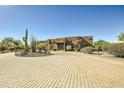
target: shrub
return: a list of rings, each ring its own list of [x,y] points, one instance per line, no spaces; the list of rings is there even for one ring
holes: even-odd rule
[[[14,51],[15,49],[15,47],[11,47],[10,46],[9,51]]]
[[[102,50],[104,51],[108,51],[108,48],[111,46],[102,46]]]
[[[0,51],[3,51],[8,49],[6,44],[0,44]]]
[[[124,57],[124,43],[114,43],[116,44],[112,44],[109,49],[108,52],[113,55],[117,57]]]
[[[42,51],[40,50],[45,50],[46,49],[44,44],[38,44],[37,47],[39,51],[40,52]]]
[[[24,46],[22,41],[20,40],[14,40],[14,46],[15,50],[22,49],[24,49]]]
[[[24,45],[19,45],[14,47],[16,48],[14,49],[21,49],[19,50],[24,49]]]
[[[27,51],[23,50],[17,50],[16,52],[15,50],[15,55],[18,56],[25,56],[27,53]]]
[[[89,46],[87,47],[83,47],[81,50],[81,52],[88,54],[92,54],[93,53],[95,49],[93,47]]]
[[[101,40],[94,42],[94,45],[98,52],[99,51],[104,51],[104,52],[108,50],[109,46],[111,46],[111,43],[107,41]]]

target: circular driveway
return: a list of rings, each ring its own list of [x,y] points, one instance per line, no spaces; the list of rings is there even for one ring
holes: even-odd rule
[[[124,87],[124,59],[118,60],[120,59],[104,58],[97,56],[87,55],[78,53],[72,54],[65,53],[63,52],[64,53],[59,53],[54,55],[43,57],[17,57],[12,53],[0,54],[0,87],[9,87],[14,88],[12,87],[25,88],[33,88],[31,87],[40,88],[84,88],[89,87],[87,88],[92,88],[96,87],[97,88],[102,87],[106,88],[107,87]]]

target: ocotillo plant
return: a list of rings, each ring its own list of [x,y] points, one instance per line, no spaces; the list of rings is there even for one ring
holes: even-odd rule
[[[25,49],[28,50],[28,29],[26,29],[25,37],[23,37],[23,41],[25,42]]]
[[[33,35],[31,38],[31,48],[32,52],[36,52],[36,39]]]

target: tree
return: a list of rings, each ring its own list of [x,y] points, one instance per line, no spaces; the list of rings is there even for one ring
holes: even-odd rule
[[[22,49],[24,46],[22,41],[20,40],[15,40],[14,38],[10,37],[5,37],[2,41],[0,45],[2,50],[7,50],[14,51],[16,49]]]
[[[105,51],[103,52],[107,51],[108,47],[112,44],[109,42],[104,40],[100,40],[95,42],[94,41],[94,45],[97,50],[97,52],[101,51]]]
[[[8,50],[9,50],[9,49],[14,47],[14,38],[10,37],[6,37],[2,40],[2,44],[5,44],[6,45]]]
[[[3,43],[12,42],[14,41],[14,38],[10,37],[5,37],[2,41]]]
[[[118,40],[120,41],[124,41],[124,32],[121,32],[118,36]]]
[[[20,40],[14,40],[15,48],[16,49],[23,49],[24,47],[23,42]]]

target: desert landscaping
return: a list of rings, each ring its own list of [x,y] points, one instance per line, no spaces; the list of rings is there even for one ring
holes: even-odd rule
[[[45,43],[37,43],[36,39],[32,36],[31,38],[31,42],[32,43],[28,44],[28,32],[27,29],[25,35],[23,38],[23,42],[20,40],[15,40],[15,39],[11,37],[7,37],[2,40],[0,47],[0,87],[3,88],[57,88],[105,88],[124,87],[124,55],[124,43],[111,43],[107,41],[101,40],[94,42],[94,45],[90,46],[85,46],[76,51],[72,49],[71,45],[67,45],[63,44],[65,48],[64,50],[54,50],[54,46],[50,46],[50,44]],[[119,35],[124,36],[124,32]],[[79,41],[78,44],[82,44]],[[79,47],[77,46],[76,50]],[[76,38],[77,42],[78,38]],[[81,42],[84,43],[86,42]]]
[[[0,17],[1,18],[0,35],[0,88],[124,88],[124,30],[123,32],[124,26],[124,7],[122,6],[75,6],[17,6],[7,7],[4,9],[1,5],[0,9],[2,10]]]
[[[42,57],[18,57],[13,54],[15,53],[8,53],[0,54],[0,87],[6,87],[17,88],[15,87],[22,88],[49,88],[86,88],[86,87],[91,88],[98,87],[96,88],[103,87],[105,88],[110,87],[108,88],[115,87],[124,87],[124,63],[124,59],[120,58],[116,58],[111,56],[110,57],[102,56],[97,55],[83,54],[79,52],[68,52],[58,51],[54,51],[51,53],[55,55],[53,55]]]

